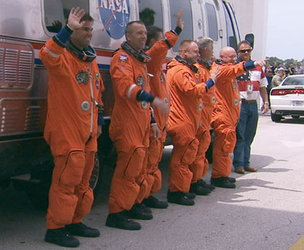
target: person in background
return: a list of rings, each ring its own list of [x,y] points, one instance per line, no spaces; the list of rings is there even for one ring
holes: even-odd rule
[[[237,58],[235,50],[231,47],[223,47],[220,52],[220,61],[216,61],[213,65],[212,71],[215,67],[219,67],[220,72],[217,78],[216,86],[216,99],[217,101],[212,116],[211,124],[214,129],[215,137],[213,148],[213,166],[211,176],[211,184],[212,184],[218,187],[227,188],[235,188],[235,178],[230,177],[232,162],[230,156],[233,152],[236,141],[236,127],[240,111],[240,99],[238,87],[235,78],[243,74],[247,71],[259,65],[264,66],[266,61],[254,61],[242,62],[235,64]]]
[[[295,69],[294,64],[291,63],[288,67],[286,71],[286,76],[290,75],[294,75],[295,73]]]
[[[304,69],[301,62],[297,62],[295,70],[295,74],[304,74]]]
[[[169,93],[169,88],[166,82],[166,78],[164,74],[162,66],[165,62],[168,50],[175,45],[178,40],[178,36],[181,32],[183,28],[182,11],[179,11],[177,19],[177,27],[173,30],[166,32],[163,37],[162,29],[155,26],[147,26],[148,34],[147,32],[146,53],[151,57],[151,61],[147,65],[148,72],[151,76],[150,80],[151,94],[167,100],[169,102],[170,98]],[[148,152],[147,177],[148,187],[149,190],[148,195],[142,202],[147,206],[153,208],[167,208],[169,204],[165,201],[160,201],[153,195],[161,189],[162,177],[158,165],[161,159],[163,150],[163,145],[166,139],[166,134],[168,118],[168,115],[162,113],[156,108],[154,108],[154,117],[157,125],[161,132],[159,139],[154,138],[153,131],[151,130],[149,147]]]
[[[77,8],[71,9],[68,19],[67,25],[63,27],[59,33],[47,41],[40,51],[40,57],[49,74],[48,93],[48,110],[44,136],[51,149],[55,164],[52,177],[52,182],[49,193],[49,205],[47,213],[47,231],[45,237],[45,241],[66,247],[77,247],[80,241],[72,235],[87,237],[97,237],[101,234],[97,229],[91,228],[82,223],[83,217],[89,213],[94,199],[92,189],[88,186],[94,165],[97,148],[97,138],[101,133],[102,116],[101,111],[102,104],[101,93],[104,89],[102,79],[96,61],[96,52],[90,45],[92,34],[93,18],[85,13],[83,9]]]
[[[158,139],[160,135],[160,132],[152,114],[150,108],[151,104],[166,116],[169,112],[169,106],[168,101],[154,96],[150,93],[149,78],[147,68],[147,63],[152,59],[144,51],[147,38],[147,31],[143,22],[139,21],[132,21],[127,24],[125,31],[126,41],[122,43],[120,48],[113,55],[110,67],[110,72],[112,80],[115,100],[111,120],[109,133],[117,152],[117,160],[116,165],[112,179],[109,197],[109,212],[106,222],[106,226],[129,230],[138,230],[142,227],[139,223],[129,219],[151,220],[153,218],[151,209],[145,206],[142,202],[149,192],[146,172],[150,130],[153,129],[153,138]]]
[[[269,109],[269,105],[267,92],[266,88],[268,83],[263,70],[259,65],[237,78],[238,87],[240,92],[241,102],[241,109],[236,131],[237,141],[234,150],[233,165],[236,173],[243,174],[247,171],[250,172],[256,172],[257,168],[250,167],[250,159],[251,145],[255,136],[258,122],[258,108],[257,101],[261,95],[263,102],[262,110],[265,114]],[[238,61],[242,61],[246,62],[251,61],[251,56],[252,48],[249,43],[245,40],[239,43],[238,48]]]
[[[189,192],[193,176],[190,166],[194,161],[198,151],[199,141],[196,137],[198,130],[201,125],[201,112],[203,107],[202,98],[205,93],[213,86],[216,79],[217,72],[214,72],[206,82],[200,82],[200,73],[198,69],[195,65],[199,55],[199,50],[197,44],[191,40],[183,40],[179,47],[179,55],[174,58],[167,66],[167,81],[170,88],[171,106],[168,123],[168,134],[172,137],[173,149],[169,169],[169,189],[167,195],[167,200],[172,203],[189,206],[194,205],[195,194]],[[200,188],[196,188],[197,194],[201,192]],[[195,169],[198,173],[202,170]],[[200,169],[205,166],[199,165]]]
[[[279,86],[283,80],[285,75],[285,69],[281,67],[282,68],[278,68],[275,75],[273,77],[271,83],[271,88],[273,88]]]
[[[271,83],[273,76],[273,72],[271,68],[271,65],[267,64],[265,68],[265,74],[267,81],[267,89],[266,87],[267,93],[269,104],[269,109],[270,107],[270,98],[269,98],[271,87]]]
[[[275,75],[278,68],[279,67],[277,62],[275,60],[271,66],[272,71],[273,75]]]

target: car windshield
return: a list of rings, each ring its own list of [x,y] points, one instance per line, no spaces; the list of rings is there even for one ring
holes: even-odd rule
[[[298,76],[296,77],[287,77],[282,84],[282,86],[295,85],[304,85],[304,76]]]

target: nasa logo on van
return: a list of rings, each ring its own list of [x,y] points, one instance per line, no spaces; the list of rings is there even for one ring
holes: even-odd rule
[[[110,37],[114,39],[119,39],[123,37],[125,33],[125,28],[128,22],[129,22],[130,10],[130,5],[129,0],[98,0],[99,11],[101,20],[104,26],[104,28]]]

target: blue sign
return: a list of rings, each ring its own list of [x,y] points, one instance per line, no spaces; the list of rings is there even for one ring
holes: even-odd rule
[[[130,7],[129,0],[98,0],[99,11],[101,20],[104,26],[104,28],[110,37],[114,39],[119,39],[123,37],[125,33],[125,28],[129,21],[130,11]]]

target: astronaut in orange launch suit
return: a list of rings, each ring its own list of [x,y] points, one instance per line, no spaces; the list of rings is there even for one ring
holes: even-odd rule
[[[51,186],[49,193],[49,205],[47,215],[47,232],[45,236],[45,241],[68,247],[75,247],[79,245],[79,241],[73,235],[89,237],[99,237],[99,230],[88,227],[82,223],[82,218],[90,212],[94,197],[93,192],[89,185],[90,178],[94,165],[94,159],[97,148],[97,137],[101,132],[101,120],[98,127],[98,116],[101,105],[101,92],[104,88],[102,79],[96,61],[95,50],[90,45],[92,34],[93,18],[86,14],[80,8],[72,8],[69,16],[67,25],[56,35],[47,41],[40,51],[40,57],[49,74],[48,95],[48,110],[44,136],[51,149],[54,160],[54,167]]]
[[[168,123],[168,134],[171,136],[174,148],[172,152],[169,171],[169,188],[167,196],[168,201],[182,205],[194,205],[194,196],[188,194],[193,174],[189,168],[195,159],[197,153],[199,142],[196,136],[198,130],[200,126],[202,105],[202,97],[214,84],[216,77],[215,72],[207,82],[200,82],[200,74],[198,68],[194,65],[197,61],[199,54],[199,50],[197,45],[194,41],[186,40],[181,43],[179,48],[180,54],[168,64],[167,81],[170,88],[170,94],[171,98],[170,102],[171,106]]]
[[[178,40],[178,36],[183,28],[182,15],[182,11],[178,12],[177,25],[175,29],[165,33],[163,39],[162,29],[155,26],[151,26],[147,27],[148,32],[148,36],[146,44],[148,49],[146,53],[151,57],[151,61],[147,65],[148,71],[152,76],[150,79],[151,94],[167,100],[169,103],[170,99],[169,89],[166,81],[166,77],[162,66],[165,62],[166,57],[169,49],[175,45]],[[167,129],[168,115],[163,114],[156,108],[154,108],[154,116],[156,124],[159,128],[161,133],[159,140],[154,138],[153,133],[150,134],[150,141],[148,153],[147,173],[147,177],[149,192],[143,202],[146,206],[154,208],[167,208],[168,204],[166,201],[161,201],[152,195],[160,190],[162,181],[161,171],[159,170],[158,165],[161,159],[163,150],[163,145],[166,139]]]
[[[211,117],[215,104],[216,100],[215,95],[215,88],[211,88],[203,95],[202,100],[203,105],[201,113],[201,125],[198,130],[196,137],[199,142],[198,150],[194,162],[190,165],[190,169],[193,174],[190,189],[190,193],[195,193],[199,195],[208,195],[213,189],[214,191],[214,186],[206,183],[202,178],[206,175],[209,167],[209,163],[206,157],[206,153],[209,147],[211,140],[210,129]],[[206,82],[210,77],[210,71],[212,63],[213,55],[213,39],[206,37],[202,37],[196,41],[199,48],[199,52],[200,56],[196,65],[200,72],[200,82]]]
[[[143,51],[147,37],[147,33],[145,25],[140,21],[134,21],[127,24],[125,33],[127,41],[122,43],[120,48],[115,52],[111,62],[110,71],[112,79],[115,99],[111,120],[110,129],[110,137],[114,141],[117,152],[117,160],[111,184],[109,199],[109,213],[106,223],[107,226],[130,230],[138,230],[142,227],[139,223],[128,219],[138,219],[149,220],[153,218],[151,211],[141,203],[148,193],[148,185],[146,177],[147,152],[149,144],[149,138],[151,126],[154,122],[151,116],[150,104],[159,109],[163,114],[169,114],[169,107],[168,102],[149,93],[150,89],[147,67],[150,57]],[[152,126],[156,137],[160,134],[157,126]]]
[[[257,65],[264,66],[265,62],[264,60],[258,61],[253,61],[241,62],[237,64],[234,64],[236,60],[236,51],[231,47],[223,47],[220,52],[220,61],[216,61],[213,65],[213,67],[220,67],[220,72],[217,79],[216,88],[216,105],[212,115],[212,119],[211,124],[214,129],[215,137],[213,148],[213,166],[212,170],[211,183],[216,186],[224,188],[235,188],[235,179],[229,176],[231,171],[232,163],[230,156],[229,156],[233,151],[236,141],[236,127],[240,111],[240,97],[237,83],[236,82],[236,77],[245,73],[246,71],[256,67]]]

